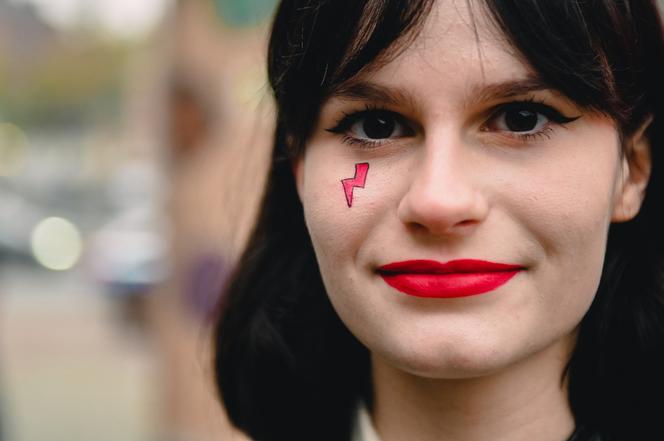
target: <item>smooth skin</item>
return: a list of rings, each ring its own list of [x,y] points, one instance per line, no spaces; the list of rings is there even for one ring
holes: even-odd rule
[[[619,133],[611,118],[584,110],[555,90],[547,89],[478,6],[469,11],[468,2],[441,0],[436,3],[419,37],[393,60],[367,73],[326,101],[305,152],[294,164],[297,186],[327,292],[342,321],[371,352],[375,398],[373,421],[383,441],[418,440],[522,440],[563,441],[575,428],[561,375],[575,343],[577,327],[593,300],[600,278],[609,224],[631,220],[639,211],[650,172],[649,146],[643,129],[623,143],[634,154],[622,155]],[[451,260],[474,259],[521,265],[525,269],[506,284],[487,294],[457,299],[430,299],[410,297],[388,286],[375,270],[384,264],[411,259]],[[364,189],[355,188],[353,206],[348,207],[340,180],[353,176],[356,163],[371,163]]]

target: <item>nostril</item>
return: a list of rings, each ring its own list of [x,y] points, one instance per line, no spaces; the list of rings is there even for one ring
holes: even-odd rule
[[[461,227],[465,227],[477,225],[476,224],[480,222],[476,220],[465,220],[460,222],[455,226]]]
[[[411,222],[406,225],[409,230],[413,233],[419,234],[422,233],[432,233],[438,235],[450,235],[459,234],[463,235],[467,234],[480,224],[482,221],[470,219],[451,224],[442,224],[422,222]]]

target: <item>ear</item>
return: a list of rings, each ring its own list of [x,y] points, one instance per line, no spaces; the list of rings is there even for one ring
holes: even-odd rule
[[[291,160],[291,165],[292,171],[295,181],[297,192],[301,201],[304,181],[304,153],[297,155],[297,156]]]
[[[625,222],[634,218],[640,210],[651,173],[652,163],[650,145],[646,132],[652,121],[652,116],[649,116],[635,134],[625,141],[625,152],[623,156],[620,185],[616,192],[616,200],[613,207],[612,222]]]

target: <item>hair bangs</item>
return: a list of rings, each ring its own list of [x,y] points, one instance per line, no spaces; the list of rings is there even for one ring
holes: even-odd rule
[[[485,0],[485,4],[491,16],[499,28],[524,57],[526,62],[535,69],[543,80],[581,106],[609,116],[616,121],[623,134],[629,134],[635,131],[654,110],[654,104],[643,99],[642,90],[661,80],[653,77],[652,73],[662,69],[657,66],[658,60],[649,60],[653,53],[661,53],[661,26],[653,12],[652,2],[634,2],[607,0],[591,2],[568,1],[554,2],[510,0]],[[637,20],[633,17],[652,17],[651,21]],[[635,66],[648,66],[648,69],[635,69]],[[645,29],[635,29],[638,24]]]
[[[270,49],[268,71],[279,109],[277,142],[279,150],[293,156],[302,152],[306,141],[317,120],[322,102],[336,88],[368,68],[384,63],[396,55],[416,35],[422,21],[430,10],[434,0],[365,0],[336,0],[332,1],[310,1],[304,8],[300,2],[288,1],[282,2],[275,18]],[[288,41],[290,44],[275,44],[274,41]]]

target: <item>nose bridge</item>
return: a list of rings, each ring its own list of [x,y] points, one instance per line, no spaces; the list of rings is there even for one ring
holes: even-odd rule
[[[460,140],[452,134],[445,133],[426,140],[419,171],[414,173],[413,186],[418,187],[421,192],[431,193],[431,197],[450,199],[460,195],[450,190],[458,186],[462,187],[466,179],[463,161],[464,151],[463,153]],[[448,190],[443,192],[442,188]]]
[[[404,223],[416,224],[436,233],[443,233],[461,225],[466,226],[479,222],[486,215],[487,203],[483,195],[477,178],[479,174],[470,146],[466,145],[461,134],[447,127],[431,134],[425,139],[420,156],[411,174],[410,187],[400,203],[399,216]]]

